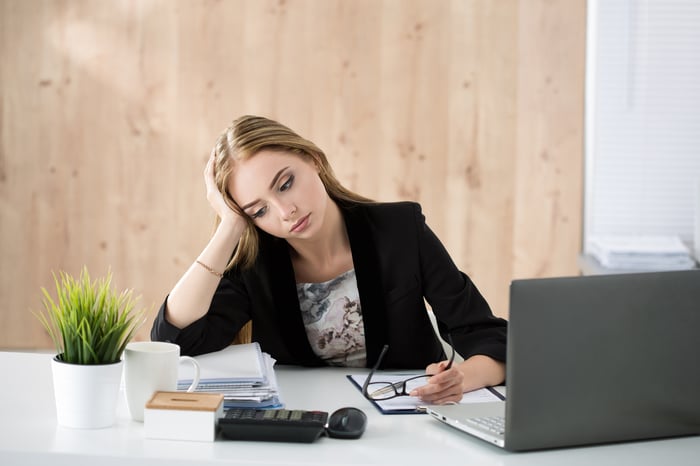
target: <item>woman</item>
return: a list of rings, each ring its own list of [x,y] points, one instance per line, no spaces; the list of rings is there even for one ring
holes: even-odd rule
[[[217,228],[206,247],[169,294],[154,323],[151,338],[179,343],[184,354],[198,354],[220,350],[230,343],[246,322],[252,321],[252,338],[280,364],[373,366],[384,344],[389,346],[382,368],[426,368],[430,382],[411,393],[429,403],[460,401],[463,392],[504,382],[505,370],[506,321],[494,317],[488,305],[469,278],[458,270],[441,243],[428,227],[417,203],[376,203],[346,189],[337,181],[322,150],[277,122],[262,117],[246,116],[239,118],[218,138],[204,172],[208,200],[218,216]],[[446,370],[445,354],[429,320],[424,299],[430,303],[443,338],[449,334],[456,349],[466,360]]]

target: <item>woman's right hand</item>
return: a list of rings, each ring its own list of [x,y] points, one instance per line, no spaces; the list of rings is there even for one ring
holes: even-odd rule
[[[204,178],[206,189],[206,196],[208,201],[223,223],[229,223],[236,224],[240,222],[245,222],[245,219],[238,213],[228,206],[222,194],[217,187],[215,180],[215,154],[213,150],[204,170]]]

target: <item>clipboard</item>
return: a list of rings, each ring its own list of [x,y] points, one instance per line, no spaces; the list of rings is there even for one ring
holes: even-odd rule
[[[402,396],[384,400],[369,400],[380,413],[389,415],[398,414],[426,414],[425,402],[416,397]],[[504,401],[505,397],[498,391],[492,387],[487,387],[474,391],[465,393],[459,404],[465,404],[485,402]],[[379,379],[386,382],[393,383],[399,382],[414,375],[420,375],[420,373],[394,373],[390,374],[386,374],[374,375]],[[365,380],[368,374],[350,374],[346,376],[351,383],[361,392]],[[420,382],[416,385],[422,385],[424,382]]]

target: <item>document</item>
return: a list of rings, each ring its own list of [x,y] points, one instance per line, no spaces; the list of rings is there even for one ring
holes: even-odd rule
[[[236,407],[277,408],[284,406],[279,398],[278,386],[274,368],[275,360],[266,353],[262,352],[258,342],[246,344],[231,345],[220,351],[201,355],[195,357],[200,367],[200,381],[195,390],[199,392],[207,392],[220,393],[224,395],[224,409]],[[193,371],[191,365],[181,365],[179,366],[178,383],[178,390],[184,390],[192,383]]]
[[[622,269],[646,271],[659,270],[685,270],[694,268],[696,264],[691,256],[689,248],[684,244],[678,236],[659,236],[641,235],[639,236],[594,236],[588,239],[587,244],[589,254],[597,260],[604,267],[612,269]]]
[[[416,414],[425,413],[425,407],[426,403],[419,398],[408,396],[401,396],[385,400],[371,400],[377,409],[384,414]],[[488,387],[470,392],[464,393],[461,404],[488,402],[501,401],[505,400],[505,396],[495,389]],[[398,383],[408,378],[421,374],[419,373],[405,373],[399,374],[375,374],[373,380],[390,383]],[[347,378],[361,391],[364,383],[368,374],[361,374],[357,375],[348,375]],[[426,383],[426,379],[418,379],[407,384],[407,391]]]
[[[231,345],[220,351],[200,355],[195,357],[200,367],[200,384],[213,384],[218,383],[258,385],[267,383],[267,370],[264,356],[257,342],[247,344]],[[191,365],[180,365],[178,378],[182,384],[191,383],[193,371]]]

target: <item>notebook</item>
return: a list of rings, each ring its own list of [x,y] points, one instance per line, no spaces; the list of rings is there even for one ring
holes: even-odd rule
[[[514,280],[511,285],[506,377],[507,401],[474,405],[430,406],[427,411],[436,419],[511,451],[543,449],[700,434],[700,270]],[[491,425],[485,429],[474,424],[477,419]],[[504,427],[499,429],[496,420],[505,417]]]

